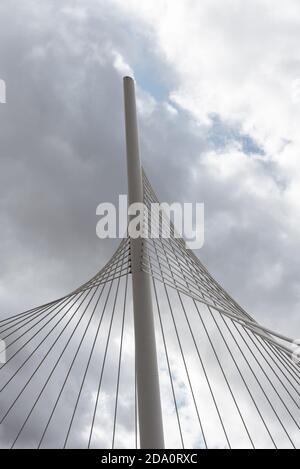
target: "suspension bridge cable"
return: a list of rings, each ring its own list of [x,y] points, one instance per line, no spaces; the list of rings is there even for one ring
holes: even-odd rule
[[[120,383],[121,367],[121,363],[123,347],[124,328],[125,324],[126,310],[127,291],[128,281],[128,275],[126,278],[125,290],[124,299],[123,309],[122,320],[121,331],[120,346],[119,355],[118,366],[117,381],[117,385],[115,401],[115,408],[113,424],[112,450],[113,448],[114,450],[115,441],[116,425],[117,419],[118,405],[119,389]]]
[[[100,377],[95,404],[94,409],[91,427],[89,433],[88,448],[90,448],[95,422],[96,415],[98,406],[99,398],[101,390],[103,376],[106,360],[108,348],[110,340],[111,332],[114,318],[117,298],[119,290],[120,282],[120,277],[117,282],[116,292],[115,294],[112,312],[109,327],[108,336],[106,342],[105,348]]]

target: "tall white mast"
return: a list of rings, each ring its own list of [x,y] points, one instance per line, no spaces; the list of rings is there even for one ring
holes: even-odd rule
[[[157,358],[150,278],[148,274],[141,270],[143,239],[139,238],[135,239],[131,238],[131,257],[135,339],[137,384],[138,394],[138,407],[141,448],[149,449],[164,448],[164,441],[162,417]],[[129,204],[136,203],[143,203],[143,189],[142,172],[139,151],[138,132],[134,82],[132,78],[124,77],[124,91],[126,138],[128,185],[128,198]]]

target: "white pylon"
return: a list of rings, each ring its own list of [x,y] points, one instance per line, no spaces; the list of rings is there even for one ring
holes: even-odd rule
[[[151,449],[164,448],[164,440],[157,358],[150,278],[141,268],[143,238],[130,238],[131,255],[134,318],[136,361],[136,374],[138,394],[138,407],[141,448]],[[143,189],[142,172],[140,160],[134,82],[132,78],[124,77],[124,90],[127,160],[128,184],[128,199],[129,205],[136,203],[143,203]]]

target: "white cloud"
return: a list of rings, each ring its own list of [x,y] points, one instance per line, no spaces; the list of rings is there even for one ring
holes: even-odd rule
[[[205,176],[213,178],[214,187],[232,184],[230,197],[239,201],[239,213],[252,203],[252,220],[248,218],[248,231],[256,226],[258,242],[262,222],[272,214],[274,231],[273,236],[288,239],[290,244],[299,248],[300,144],[298,124],[300,117],[299,82],[300,74],[300,61],[298,55],[298,47],[300,39],[300,3],[296,0],[290,0],[286,2],[263,0],[224,0],[182,1],[162,0],[128,1],[114,0],[121,10],[134,18],[147,24],[146,34],[151,37],[156,49],[173,70],[175,84],[170,90],[170,101],[191,114],[203,127],[209,128],[212,115],[217,115],[219,119],[241,134],[246,135],[263,151],[263,155],[246,155],[244,149],[238,146],[238,141],[221,145],[217,152],[213,150],[199,156],[199,172],[196,161],[190,163],[191,174],[198,174],[206,168]],[[288,245],[289,253],[280,251],[282,246],[277,245],[277,254],[285,259],[284,269],[286,277],[290,268],[288,256],[293,256]],[[238,231],[237,207],[227,207],[229,218]],[[269,259],[262,268],[272,273],[273,260]],[[216,206],[216,211],[210,212],[213,218],[219,210]],[[235,245],[233,249],[238,251],[239,247]]]
[[[18,312],[33,302],[41,302],[65,293],[94,273],[108,256],[107,244],[100,246],[95,233],[95,208],[101,200],[113,200],[114,195],[125,188],[124,130],[121,74],[136,75],[143,160],[161,199],[206,201],[206,244],[200,255],[227,288],[262,323],[299,336],[300,275],[299,258],[300,143],[297,128],[300,110],[298,95],[300,64],[297,57],[300,34],[300,6],[298,1],[216,0],[191,1],[127,0],[65,2],[61,9],[53,2],[13,2],[8,0],[0,5],[0,55],[4,70],[9,78],[10,102],[0,110],[6,113],[0,130],[3,153],[1,180],[1,293],[3,307]],[[123,389],[120,446],[126,445],[126,431],[130,426],[124,416],[132,403]],[[195,427],[189,426],[190,404],[183,404],[181,410],[189,441],[196,435]],[[215,446],[224,446],[223,434],[214,435],[216,420],[206,419],[207,429]],[[165,96],[161,98],[149,81],[155,69],[159,86],[167,83]],[[242,139],[246,137],[263,152],[246,150]],[[174,407],[169,398],[170,388],[165,401],[166,412],[174,417]],[[173,425],[167,437],[178,444],[178,433]],[[198,385],[204,408],[206,391],[195,378]],[[239,429],[232,428],[232,437],[239,444]],[[176,368],[178,353],[175,349],[171,366]],[[225,417],[231,421],[231,407],[225,407]],[[98,440],[107,437],[98,426]],[[74,444],[87,435],[74,435]],[[182,387],[182,379],[179,375],[175,386]],[[222,398],[222,382],[218,388],[220,403]],[[163,387],[167,389],[167,377],[163,375]],[[207,348],[203,342],[203,353],[207,360]],[[104,412],[104,422],[109,418],[109,412]]]

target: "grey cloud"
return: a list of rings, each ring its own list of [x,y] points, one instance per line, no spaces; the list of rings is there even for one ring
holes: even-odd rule
[[[64,8],[58,0],[43,2],[32,1],[20,2],[6,0],[0,4],[0,77],[7,81],[7,104],[0,107],[0,144],[1,160],[0,183],[1,238],[0,253],[0,274],[1,310],[4,316],[63,295],[91,277],[109,257],[115,246],[115,242],[101,241],[96,237],[96,207],[102,201],[116,201],[119,193],[126,193],[126,178],[122,86],[121,73],[113,65],[117,51],[137,73],[139,99],[146,104],[151,92],[156,98],[152,112],[140,114],[141,146],[144,165],[161,200],[204,201],[206,206],[206,243],[199,255],[218,280],[258,319],[289,334],[299,334],[299,286],[298,237],[280,222],[275,205],[262,206],[258,197],[244,189],[243,180],[218,178],[205,163],[206,156],[218,140],[222,159],[222,142],[226,142],[226,129],[198,125],[189,114],[177,107],[177,113],[170,112],[166,106],[167,96],[176,85],[177,76],[153,47],[151,34],[140,24],[124,16],[108,2],[91,2],[82,10],[88,14],[72,9],[74,2],[64,2]],[[274,179],[275,169],[257,161],[252,172],[258,183]],[[133,404],[125,391],[120,425],[132,429],[125,409]],[[1,429],[3,441],[8,441],[15,430],[13,423]],[[277,283],[263,281],[264,276],[274,276],[278,264],[282,272]],[[33,431],[26,435],[26,446],[35,441],[35,431],[40,424],[35,418]],[[147,83],[142,80],[151,70],[155,70],[153,82]],[[85,422],[87,409],[81,408],[80,418]],[[241,134],[232,138],[234,144],[241,143]],[[156,77],[163,77],[163,85],[156,85]],[[74,437],[73,443],[80,446],[80,436]],[[51,429],[50,446],[56,436]],[[85,2],[77,1],[74,5],[83,6]],[[107,379],[107,393],[111,387]],[[67,409],[69,399],[64,400]]]

